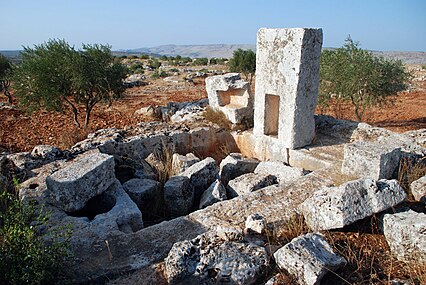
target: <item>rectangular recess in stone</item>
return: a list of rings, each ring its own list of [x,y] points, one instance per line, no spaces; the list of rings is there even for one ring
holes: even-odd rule
[[[246,90],[244,89],[230,89],[226,91],[217,90],[219,91],[217,91],[219,106],[226,106],[235,108],[246,107],[248,106],[248,99],[249,95],[248,95]]]
[[[266,94],[265,97],[265,110],[264,114],[265,116],[264,121],[265,125],[264,130],[265,135],[276,136],[278,135],[279,110],[280,102],[280,97],[276,95]]]

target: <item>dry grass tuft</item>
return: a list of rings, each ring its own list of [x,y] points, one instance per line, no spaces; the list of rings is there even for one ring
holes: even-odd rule
[[[61,149],[62,150],[66,150],[70,148],[76,144],[77,143],[86,139],[88,135],[91,131],[88,129],[78,129],[76,128],[72,130],[74,131],[69,132],[65,132],[61,133],[58,139],[58,143],[57,147]]]
[[[158,178],[159,183],[160,182],[164,185],[167,181],[173,174],[172,159],[173,161],[173,150],[170,148],[163,142],[160,150],[154,153],[153,154],[155,158],[155,163],[150,164],[154,169],[157,174]]]
[[[226,115],[221,111],[215,110],[209,106],[208,106],[204,112],[203,115],[204,118],[209,121],[216,124],[220,127],[226,130],[231,130],[232,126],[231,122],[227,119]]]
[[[418,158],[408,157],[410,158],[405,158],[401,159],[399,168],[398,173],[398,180],[401,186],[405,190],[408,195],[409,199],[413,200],[413,197],[410,188],[411,183],[417,180],[426,174],[426,157]]]

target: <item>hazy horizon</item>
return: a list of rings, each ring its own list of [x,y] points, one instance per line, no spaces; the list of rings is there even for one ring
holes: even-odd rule
[[[124,1],[102,0],[83,1],[47,0],[32,1],[30,0],[0,1],[3,12],[4,28],[0,29],[0,50],[20,50],[24,46],[40,44],[52,38],[63,39],[77,47],[81,47],[81,43],[99,43],[111,45],[113,50],[146,48],[167,45],[247,44],[255,45],[257,29],[264,27],[282,28],[291,27],[321,27],[325,36],[323,46],[333,48],[341,46],[348,35],[360,42],[363,49],[382,51],[426,51],[426,34],[422,31],[426,24],[426,0],[389,0],[361,1],[339,0],[315,1],[303,0],[299,1],[269,0],[260,2],[255,0],[236,1],[214,0],[199,1],[131,0]]]

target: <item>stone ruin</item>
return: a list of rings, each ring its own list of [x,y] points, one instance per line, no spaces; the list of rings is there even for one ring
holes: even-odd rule
[[[341,228],[372,215],[397,206],[406,198],[406,194],[394,178],[400,157],[425,157],[426,151],[413,135],[398,134],[365,124],[339,120],[324,116],[314,116],[319,80],[318,70],[322,39],[322,29],[261,29],[258,34],[257,53],[256,91],[253,99],[248,85],[235,74],[206,78],[206,84],[211,107],[223,111],[233,123],[254,119],[254,129],[230,132],[200,119],[200,107],[180,105],[172,111],[191,117],[191,111],[198,120],[189,119],[192,125],[173,123],[146,123],[124,130],[113,129],[99,130],[65,152],[48,146],[39,146],[31,153],[12,154],[2,158],[13,162],[16,168],[30,177],[19,188],[23,200],[34,199],[51,213],[49,228],[70,224],[73,231],[71,242],[75,255],[68,268],[69,281],[73,283],[103,283],[118,277],[117,283],[128,283],[123,274],[133,272],[148,283],[163,284],[261,284],[273,259],[278,266],[295,275],[300,284],[317,284],[330,269],[337,270],[347,262],[335,253],[320,233],[307,234],[294,239],[272,255],[262,237],[266,232],[278,229],[299,214],[303,215],[309,227],[315,231]],[[399,259],[406,260],[413,256],[425,261],[426,221],[423,213],[402,210],[397,214],[384,215],[384,233],[393,252]],[[419,201],[426,196],[424,177],[412,184]],[[165,155],[170,162],[173,176],[162,180],[160,172]],[[218,158],[221,148],[228,156]]]

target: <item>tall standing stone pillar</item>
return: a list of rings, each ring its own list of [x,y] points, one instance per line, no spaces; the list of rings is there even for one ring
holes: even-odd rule
[[[294,149],[309,145],[312,141],[315,135],[314,111],[317,102],[319,78],[319,65],[322,42],[322,29],[293,28],[289,29],[271,29],[263,28],[258,31],[257,38],[257,47],[254,116],[254,127],[253,132],[255,136],[269,136],[273,143],[277,143],[284,148]]]

